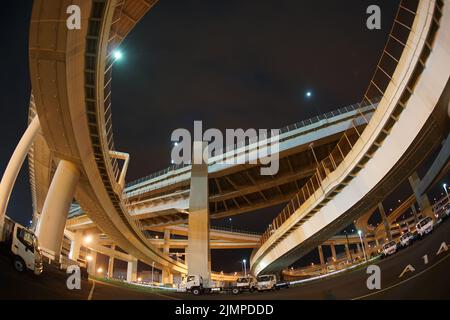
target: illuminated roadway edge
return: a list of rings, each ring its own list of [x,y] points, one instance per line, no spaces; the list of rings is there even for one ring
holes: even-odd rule
[[[369,124],[352,150],[337,169],[330,174],[322,183],[323,191],[320,189],[277,229],[261,247],[254,250],[251,260],[251,269],[254,274],[282,269],[297,260],[317,244],[319,238],[323,239],[336,232],[343,226],[351,222],[362,212],[384,197],[409,175],[439,142],[444,133],[438,122],[448,112],[448,83],[450,71],[450,33],[446,32],[450,27],[450,7],[445,0],[440,25],[424,68],[418,79],[416,69],[432,25],[436,1],[420,0],[417,12],[409,38],[393,77]],[[391,117],[398,112],[398,103],[411,80],[416,81],[412,94],[398,117]],[[397,120],[381,144],[377,142],[384,128],[393,118]],[[306,218],[324,199],[328,200],[310,219]],[[336,188],[340,189],[330,201],[330,196]],[[377,143],[377,149],[375,153],[368,152]],[[353,179],[348,183],[350,174]],[[366,161],[362,167],[360,162]]]

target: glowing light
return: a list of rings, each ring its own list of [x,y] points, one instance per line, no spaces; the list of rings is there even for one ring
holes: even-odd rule
[[[122,52],[118,50],[116,50],[113,52],[113,56],[115,60],[121,60],[123,56]]]
[[[97,269],[97,273],[102,273],[103,271],[103,269],[101,267]]]
[[[140,277],[136,280],[139,282],[143,281],[142,280],[142,278]]]
[[[305,94],[307,98],[311,98],[312,96],[312,92],[311,91],[307,91]]]
[[[88,235],[84,238],[84,242],[87,244],[91,243],[93,239],[94,238],[90,235]]]
[[[94,258],[90,255],[89,254],[86,258],[87,261],[92,261],[93,259]]]

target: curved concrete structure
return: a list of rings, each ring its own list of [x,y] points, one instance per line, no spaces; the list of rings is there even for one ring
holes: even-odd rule
[[[418,165],[436,146],[447,133],[446,113],[449,99],[450,51],[450,35],[445,31],[450,29],[450,6],[442,1],[422,0],[419,4],[417,10],[409,8],[402,2],[399,13],[410,14],[414,19],[406,42],[399,41],[397,33],[391,34],[390,38],[405,44],[403,51],[393,74],[388,76],[390,80],[376,111],[368,125],[356,142],[347,141],[351,149],[340,162],[326,174],[325,178],[316,180],[313,190],[302,203],[297,196],[298,206],[293,201],[285,212],[276,219],[263,239],[261,247],[254,251],[251,260],[251,267],[254,274],[282,269],[297,260],[318,244],[319,239],[327,238],[352,221],[382,199],[402,181],[410,175]],[[398,16],[395,22],[409,29],[407,24]],[[372,80],[371,87],[377,84]]]

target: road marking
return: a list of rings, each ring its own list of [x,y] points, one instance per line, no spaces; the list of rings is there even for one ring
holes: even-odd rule
[[[378,294],[389,290],[405,283],[418,277],[424,273],[432,269],[448,258],[450,255],[448,255],[446,256],[437,262],[433,265],[426,269],[415,275],[396,284],[381,290],[365,295],[351,299],[352,300],[358,300],[363,299],[368,297],[373,296]]]
[[[182,300],[181,298],[177,298],[172,296],[170,296],[156,292],[142,291],[140,291],[135,288],[131,286],[129,287],[125,287],[112,283],[110,283],[99,281],[99,284],[107,286],[109,286],[124,290],[128,290],[145,294],[151,294],[163,297],[164,298],[172,300]]]
[[[95,288],[96,281],[94,280],[93,279],[93,284],[92,286],[87,300],[92,300],[93,293]]]

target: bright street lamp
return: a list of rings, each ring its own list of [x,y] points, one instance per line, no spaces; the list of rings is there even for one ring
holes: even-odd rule
[[[444,189],[447,197],[447,201],[449,201],[450,199],[449,200],[449,195],[447,187],[447,184],[445,183],[444,182],[443,187]]]
[[[87,235],[84,239],[84,243],[86,244],[90,244],[92,242],[93,238],[91,235]]]
[[[119,60],[121,60],[123,56],[122,52],[118,50],[116,50],[113,52],[113,56],[116,61]]]
[[[362,238],[362,231],[360,230],[358,230],[358,234],[360,239],[361,245],[363,249],[363,252],[365,261],[367,261],[367,259],[365,249]]]
[[[247,275],[246,266],[246,259],[243,260],[244,268],[244,277],[248,276]]]
[[[103,271],[103,269],[101,267],[97,269],[97,273],[100,273],[100,275]]]

